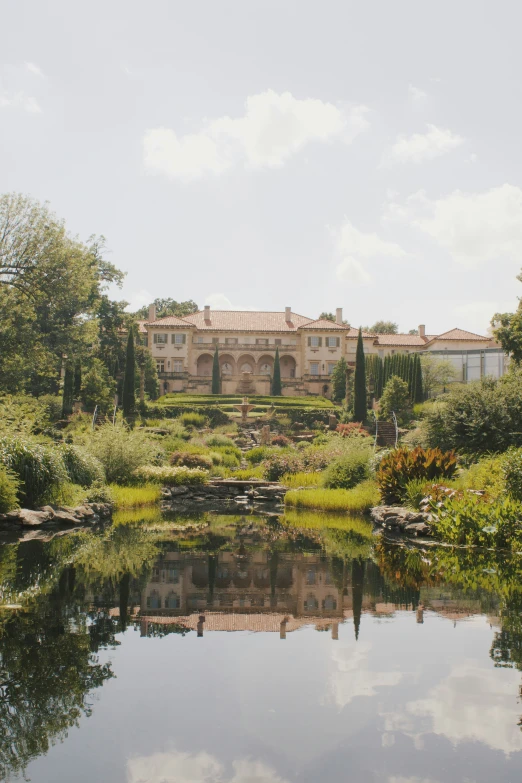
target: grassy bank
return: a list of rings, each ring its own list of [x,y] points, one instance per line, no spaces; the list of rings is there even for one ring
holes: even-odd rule
[[[139,486],[125,486],[114,484],[110,485],[110,489],[114,502],[115,510],[130,509],[134,509],[152,505],[158,502],[161,496],[161,488],[159,484],[153,484],[152,483]]]
[[[367,480],[352,489],[306,489],[289,491],[285,496],[285,506],[298,509],[313,509],[349,513],[363,513],[379,503],[379,494],[375,481]]]

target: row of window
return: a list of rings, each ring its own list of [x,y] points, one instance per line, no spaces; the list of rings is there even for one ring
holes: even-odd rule
[[[169,333],[153,333],[153,343],[156,345],[166,345],[169,341]],[[336,348],[340,347],[340,337],[324,337],[324,345],[329,348]],[[323,344],[323,338],[319,336],[308,336],[308,346],[314,348],[320,348]],[[186,343],[186,335],[179,333],[171,333],[171,344],[182,345]],[[224,344],[229,345],[248,344],[246,338],[228,337],[224,339]],[[268,338],[255,338],[255,345],[269,345],[270,343]],[[203,336],[196,336],[193,343],[200,344],[204,344],[210,342]],[[213,337],[210,344],[218,344],[223,342],[219,337]],[[283,345],[282,339],[276,338],[273,344],[277,346]],[[297,340],[290,340],[284,344],[291,345],[297,345]]]
[[[323,337],[318,336],[308,336],[308,346],[313,348],[317,348],[322,346]],[[325,337],[325,346],[331,348],[340,347],[340,337]]]
[[[156,362],[158,373],[164,373],[167,365],[167,370],[177,373],[181,373],[184,371],[183,364],[183,360],[172,360],[157,359]],[[310,362],[310,374],[316,376],[321,376],[321,362]],[[327,362],[322,368],[331,376],[336,365],[336,362]],[[265,374],[270,375],[272,370],[271,365],[265,363],[261,368],[261,374]],[[228,363],[224,363],[221,369],[224,375],[231,374],[232,368]],[[241,372],[252,372],[252,367],[246,364],[241,367]],[[295,370],[291,368],[289,377],[295,377]]]
[[[168,344],[169,340],[168,339],[169,336],[168,333],[153,333],[153,343],[158,345],[163,344],[163,345]],[[186,335],[179,333],[171,333],[171,343],[174,344],[181,345],[186,343]]]
[[[183,367],[183,361],[174,359],[171,364],[170,360],[167,361],[167,370],[177,373],[182,373],[184,368]],[[165,373],[165,360],[161,359],[160,360],[156,360],[157,370],[158,373]]]

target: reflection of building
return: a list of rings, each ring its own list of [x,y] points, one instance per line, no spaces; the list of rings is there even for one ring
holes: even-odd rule
[[[349,365],[354,365],[358,331],[343,323],[342,310],[338,308],[335,322],[322,319],[315,320],[293,313],[288,306],[284,312],[255,312],[213,311],[207,306],[203,311],[181,318],[172,316],[157,319],[155,307],[151,305],[148,321],[140,321],[140,331],[143,343],[148,345],[156,362],[162,383],[161,392],[190,391],[196,393],[210,393],[214,351],[218,345],[223,394],[269,394],[276,349],[279,351],[283,393],[288,395],[321,394],[329,396],[331,391],[331,374],[338,360],[344,355]],[[383,357],[397,353],[431,352],[448,357],[456,367],[458,380],[465,381],[488,374],[498,376],[504,373],[504,356],[500,348],[491,339],[455,328],[441,335],[426,335],[424,326],[420,326],[417,335],[387,335],[363,333],[364,353]]]

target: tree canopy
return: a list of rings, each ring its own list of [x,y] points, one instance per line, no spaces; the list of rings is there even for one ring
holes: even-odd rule
[[[171,298],[157,298],[150,304],[154,304],[156,308],[156,317],[161,318],[169,316],[183,317],[199,311],[198,305],[192,300],[179,302]],[[144,306],[134,313],[136,318],[141,319],[148,318],[149,310],[149,306]]]

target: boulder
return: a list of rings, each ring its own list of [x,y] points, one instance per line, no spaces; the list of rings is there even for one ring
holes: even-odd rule
[[[38,526],[43,524],[51,519],[49,512],[45,511],[35,511],[27,509],[21,509],[17,514],[18,519],[23,526],[31,527]]]

